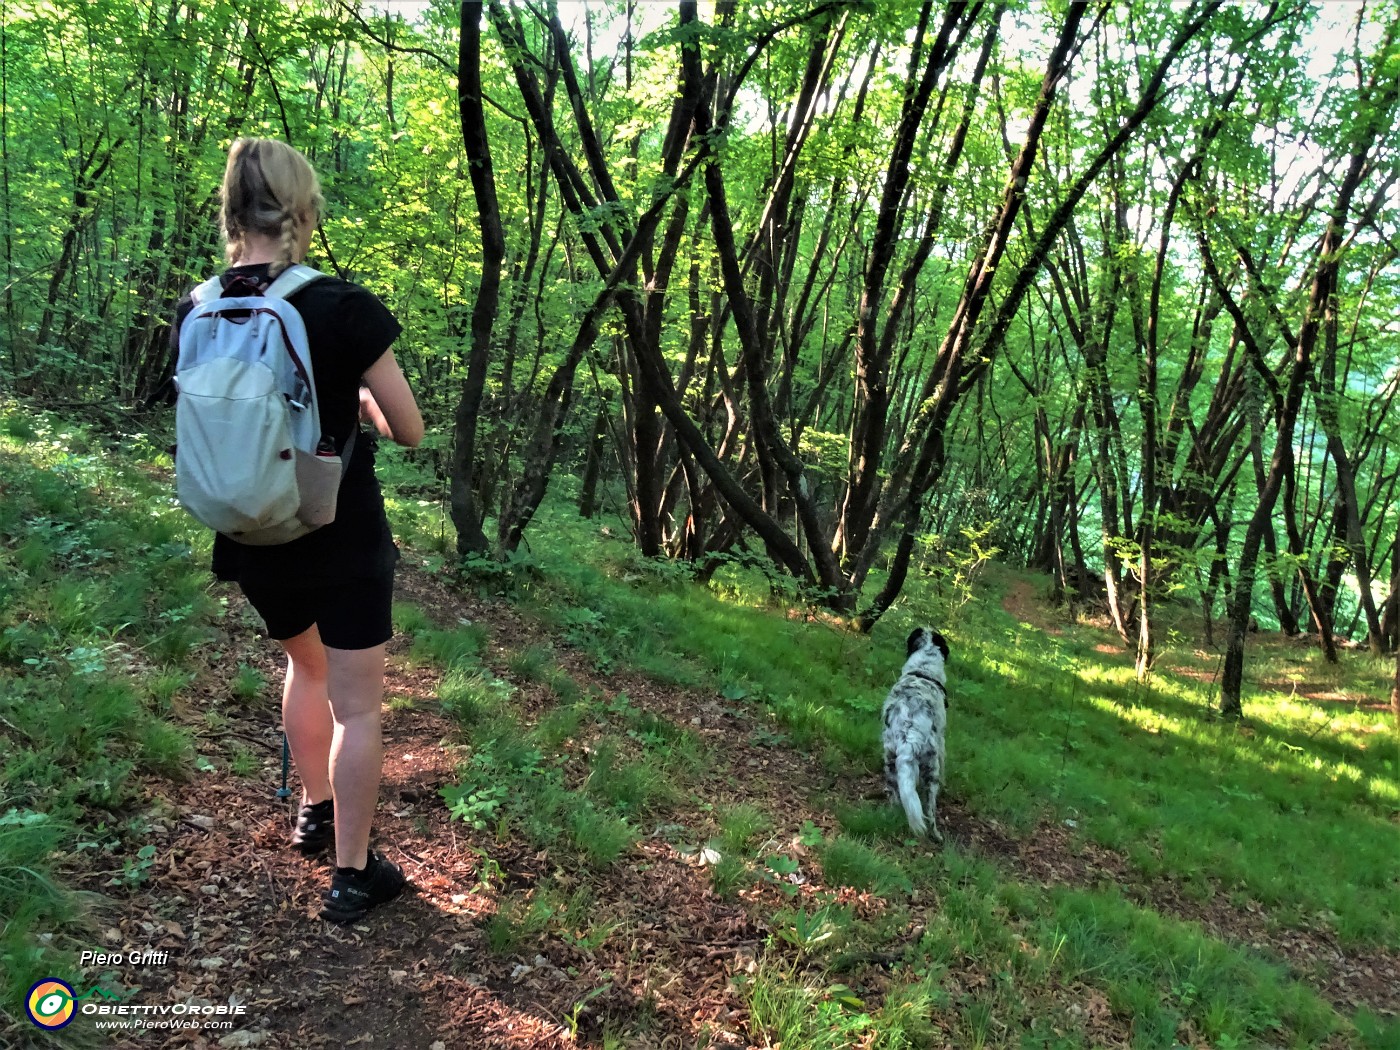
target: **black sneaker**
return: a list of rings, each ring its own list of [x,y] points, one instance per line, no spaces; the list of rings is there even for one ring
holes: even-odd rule
[[[322,852],[334,843],[334,823],[333,800],[329,799],[322,802],[301,807],[296,828],[292,836],[291,843],[292,848],[308,858]]]
[[[325,902],[320,914],[321,918],[337,924],[348,924],[363,918],[369,911],[398,897],[407,886],[407,880],[401,868],[371,850],[364,870],[337,868],[330,885],[323,898]]]

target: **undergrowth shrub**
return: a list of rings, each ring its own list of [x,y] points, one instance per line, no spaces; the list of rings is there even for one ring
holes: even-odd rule
[[[73,974],[75,944],[85,928],[85,900],[54,874],[52,854],[61,849],[79,856],[86,841],[107,858],[125,857],[113,893],[143,879],[155,847],[138,845],[144,825],[129,814],[137,798],[135,772],[180,777],[191,773],[194,750],[192,735],[163,717],[191,676],[176,664],[211,636],[210,626],[222,607],[209,593],[201,552],[208,548],[171,500],[167,482],[150,480],[131,465],[132,456],[157,454],[141,435],[125,437],[116,455],[77,427],[64,427],[0,404],[0,476],[5,482],[0,504],[0,794],[7,808],[0,820],[0,1013],[11,1020],[29,985],[46,974]]]

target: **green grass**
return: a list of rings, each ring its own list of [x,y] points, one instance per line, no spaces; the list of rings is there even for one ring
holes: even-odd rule
[[[1051,914],[1037,926],[1039,937],[1052,940],[1060,947],[1061,972],[1073,980],[1092,978],[1109,989],[1111,1004],[1132,1017],[1138,1045],[1172,1047],[1181,1021],[1191,1019],[1213,1045],[1253,1045],[1286,1035],[1297,1045],[1318,1045],[1337,1027],[1330,1008],[1312,992],[1289,978],[1283,969],[1204,936],[1188,925],[1166,919],[1107,893],[1056,890],[1047,897]]]
[[[524,894],[505,897],[498,904],[496,912],[487,919],[485,927],[489,949],[499,955],[513,955],[549,928],[557,910],[556,895],[550,886],[546,885],[539,888],[527,898]]]
[[[605,737],[594,744],[588,774],[584,782],[584,790],[613,809],[625,814],[641,814],[663,809],[676,801],[676,793],[669,780],[666,769],[656,758],[646,755],[636,758],[625,758],[618,740]]]
[[[855,804],[837,800],[833,805],[833,812],[844,831],[855,838],[863,840],[875,840],[904,841],[909,839],[910,832],[902,810],[889,805],[867,803]]]
[[[211,636],[210,625],[223,611],[207,588],[207,545],[171,502],[168,482],[150,480],[88,431],[0,406],[0,473],[5,491],[0,503],[0,799],[0,976],[0,1016],[13,1022],[24,990],[44,974],[75,975],[75,940],[85,930],[85,901],[51,873],[51,853],[90,838],[99,849],[130,860],[118,888],[134,885],[144,877],[140,823],[121,819],[137,799],[134,773],[181,777],[193,772],[194,746],[189,733],[163,718],[193,677],[178,663]],[[124,438],[123,451],[159,458],[140,435]]]
[[[559,750],[579,734],[585,724],[586,712],[578,705],[558,707],[547,713],[540,721],[536,728],[535,734],[542,747],[551,752]]]
[[[147,694],[156,708],[163,711],[168,710],[172,705],[175,698],[194,682],[194,676],[188,672],[180,669],[171,668],[160,671],[149,677],[145,683]]]
[[[260,695],[266,686],[266,680],[260,671],[246,664],[240,664],[231,684],[231,690],[234,697],[245,702],[254,700]]]
[[[1235,727],[1212,719],[1210,684],[1163,671],[1145,689],[1136,683],[1129,656],[1105,656],[1089,629],[1049,636],[1017,623],[999,607],[995,591],[961,605],[953,629],[947,609],[915,586],[870,637],[788,617],[761,574],[723,569],[711,589],[696,588],[676,572],[640,573],[635,554],[556,513],[547,520],[554,541],[534,545],[537,578],[524,598],[527,608],[603,671],[632,665],[661,682],[708,689],[773,716],[752,743],[812,752],[840,785],[879,768],[878,709],[900,663],[902,637],[915,622],[934,622],[953,638],[949,797],[1018,836],[1051,824],[1069,829],[1072,839],[1120,851],[1138,878],[1170,880],[1184,897],[1268,908],[1274,923],[1329,927],[1344,944],[1400,946],[1394,875],[1394,821],[1400,808],[1396,737],[1384,714],[1356,706],[1320,708],[1255,685],[1246,697],[1247,724]],[[1100,987],[1143,1046],[1172,1046],[1184,1024],[1223,1045],[1309,1045],[1347,1031],[1365,1046],[1388,1046],[1400,1030],[1365,1013],[1343,1018],[1275,963],[1103,890],[1055,891],[1017,881],[1017,871],[908,848],[907,828],[892,807],[837,798],[826,803],[842,833],[816,846],[824,880],[901,901],[937,899],[945,910],[908,961],[916,967],[945,966],[971,952],[1018,984],[1017,996],[996,989],[948,1010],[942,1029],[959,1045],[1008,1045],[1004,1017],[1019,1017],[1034,1045],[1087,1045],[1089,1037],[1070,1024],[1045,1024],[1047,989],[1073,979]],[[807,1048],[860,1023],[827,987],[799,976],[759,996],[755,1023],[769,1040]],[[764,876],[753,850],[766,814],[721,807],[717,862],[708,869],[716,891],[728,898]],[[1250,674],[1255,683],[1329,674],[1311,653],[1260,648],[1251,653]],[[1345,687],[1384,696],[1386,668],[1350,654]],[[894,1022],[913,1046],[929,1036],[918,1023]],[[926,982],[910,980],[908,995],[942,1001]]]
[[[756,846],[761,838],[772,826],[772,820],[767,814],[752,804],[742,803],[725,808],[719,815],[719,824],[723,846],[726,852],[739,853]]]
[[[438,684],[438,696],[444,711],[464,725],[472,725],[493,713],[501,710],[511,691],[508,684],[481,669],[468,670],[459,665],[451,665]]]
[[[648,655],[666,661],[680,677],[698,676],[738,702],[759,704],[774,713],[794,747],[811,751],[829,749],[861,771],[879,769],[878,709],[902,659],[901,637],[917,621],[940,624],[951,637],[950,790],[983,814],[1026,832],[1041,821],[1072,822],[1082,836],[1113,849],[1133,846],[1144,876],[1161,874],[1243,892],[1266,906],[1295,901],[1309,915],[1323,915],[1346,943],[1400,945],[1400,909],[1395,906],[1393,821],[1400,810],[1400,771],[1395,732],[1383,712],[1305,705],[1256,689],[1246,697],[1247,728],[1209,719],[1209,688],[1193,680],[1161,673],[1145,691],[1134,680],[1130,657],[1107,659],[1082,638],[1038,634],[1034,646],[1024,644],[1028,632],[992,601],[975,601],[960,608],[956,628],[947,624],[947,612],[916,589],[868,637],[779,615],[759,574],[723,570],[709,592],[664,573],[638,581],[635,555],[556,515],[547,524],[567,537],[535,549],[545,580],[529,607],[568,640],[617,663]],[[898,834],[876,816],[844,812],[856,836]],[[1358,684],[1382,695],[1384,669],[1354,656]],[[1268,653],[1249,668],[1256,679],[1279,677]],[[1309,655],[1298,674],[1315,673]]]
[[[394,602],[392,608],[392,621],[395,632],[414,638],[419,634],[432,628],[432,620],[426,612],[415,606],[408,603]]]
[[[409,655],[410,662],[419,665],[428,665],[442,667],[473,666],[478,663],[477,657],[486,635],[485,629],[479,625],[472,624],[446,630],[429,627],[421,627],[411,635],[413,639]]]
[[[1017,623],[1000,607],[997,585],[954,607],[918,580],[870,637],[787,612],[791,587],[731,564],[703,589],[679,566],[649,562],[550,504],[532,527],[532,550],[501,566],[475,565],[468,587],[509,597],[550,629],[552,645],[488,650],[482,625],[439,626],[412,605],[393,611],[414,663],[443,671],[437,697],[459,727],[469,755],[443,800],[481,843],[524,841],[568,878],[502,894],[485,935],[500,954],[524,953],[553,936],[585,949],[605,942],[616,925],[604,894],[610,868],[643,860],[633,844],[656,828],[693,855],[708,844],[706,875],[717,892],[767,932],[755,972],[736,974],[754,1040],[787,1048],[967,1046],[1092,1047],[1096,1037],[1085,1016],[1066,1014],[1066,1002],[1094,999],[1137,1046],[1400,1046],[1400,1023],[1364,1012],[1340,1014],[1266,953],[1218,939],[1196,923],[1166,916],[1116,885],[1039,885],[1008,859],[972,852],[955,826],[944,848],[911,842],[897,809],[859,799],[879,784],[879,706],[902,661],[902,638],[912,624],[931,621],[951,637],[948,799],[967,817],[1016,839],[1048,832],[1117,852],[1146,890],[1162,879],[1178,901],[1264,910],[1273,928],[1326,927],[1345,945],[1400,947],[1394,849],[1400,790],[1395,731],[1384,715],[1355,704],[1318,705],[1259,684],[1304,681],[1380,697],[1387,668],[1350,652],[1336,671],[1300,647],[1254,645],[1243,727],[1213,721],[1210,684],[1163,669],[1146,689],[1135,683],[1130,658],[1097,651],[1102,638],[1088,627],[1051,635]],[[0,641],[0,782],[8,811],[0,816],[0,968],[9,1005],[38,974],[69,972],[86,903],[54,877],[47,858],[66,845],[118,855],[115,894],[144,878],[139,828],[129,817],[133,772],[186,773],[192,754],[189,736],[163,719],[194,682],[179,662],[207,643],[222,608],[208,590],[204,548],[168,501],[168,482],[150,482],[83,433],[0,412]],[[755,716],[744,744],[804,755],[814,816],[791,849],[792,814],[722,794],[727,754],[605,682],[622,669],[721,698]],[[439,506],[389,497],[396,530],[416,538],[412,558],[447,565]],[[231,695],[250,700],[266,686],[251,668],[229,674]],[[229,768],[255,776],[259,756],[235,746]],[[575,888],[579,868],[597,874],[587,900]],[[593,669],[575,680],[559,663]]]
[[[838,836],[820,846],[820,857],[825,881],[830,885],[845,886],[882,895],[912,892],[913,886],[899,861],[881,854],[871,847],[852,839]]]
[[[257,754],[245,745],[236,744],[232,747],[229,762],[229,769],[233,774],[242,778],[253,778],[260,774],[262,767],[262,763]]]
[[[514,651],[507,660],[507,668],[514,678],[529,681],[542,681],[553,665],[553,661],[548,649],[540,645],[529,645],[522,649]]]

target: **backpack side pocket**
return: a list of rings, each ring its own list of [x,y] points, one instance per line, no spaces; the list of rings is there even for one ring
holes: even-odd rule
[[[296,478],[301,500],[297,515],[298,520],[309,526],[322,526],[332,522],[336,515],[338,492],[342,478],[342,458],[338,456],[315,455],[296,449]]]

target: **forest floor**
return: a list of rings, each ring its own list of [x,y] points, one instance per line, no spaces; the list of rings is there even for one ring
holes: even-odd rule
[[[560,665],[580,683],[685,727],[712,746],[699,791],[602,872],[451,819],[438,790],[453,783],[470,749],[435,700],[440,672],[414,664],[402,639],[391,645],[378,842],[409,874],[414,892],[351,928],[336,928],[315,918],[329,869],[286,849],[290,810],[275,797],[281,752],[272,684],[253,704],[222,703],[220,729],[212,732],[198,717],[209,698],[226,696],[229,669],[244,661],[277,684],[281,671],[248,619],[231,615],[221,658],[186,693],[187,719],[207,746],[239,740],[259,749],[261,772],[238,777],[221,764],[182,784],[153,778],[144,784],[157,854],[147,879],[105,913],[103,951],[167,950],[169,963],[121,973],[150,1002],[180,998],[242,1003],[247,1010],[233,1032],[131,1033],[115,1046],[499,1048],[589,1046],[759,1046],[740,986],[770,939],[769,916],[792,901],[772,885],[717,896],[704,854],[677,847],[665,827],[684,824],[701,843],[716,827],[712,807],[692,804],[699,798],[749,803],[768,814],[783,849],[801,859],[803,826],[831,827],[833,819],[813,796],[834,789],[862,799],[879,796],[878,776],[844,784],[794,748],[757,743],[754,708],[706,693],[661,686],[623,669],[601,678],[589,663],[507,603],[462,596],[405,560],[397,594],[440,624],[481,623],[490,629],[480,660],[496,674],[510,678],[510,656],[530,644],[550,643]],[[1381,1015],[1400,1015],[1400,953],[1344,949],[1326,928],[1279,928],[1256,903],[1235,908],[1224,893],[1203,901],[1168,876],[1144,882],[1122,855],[1073,839],[1059,823],[1023,836],[970,813],[952,796],[940,812],[952,849],[982,856],[1027,882],[1071,886],[1119,885],[1126,897],[1202,927],[1215,937],[1274,957],[1345,1014],[1363,1005]],[[493,943],[489,922],[507,896],[525,894],[546,878],[552,887],[585,889],[599,937],[524,937],[517,943]],[[1052,982],[1049,1005],[1095,1046],[1128,1046],[1132,1024],[1093,986]],[[873,1003],[891,986],[887,952],[845,958],[840,979]],[[803,864],[798,897],[829,890],[860,915],[878,914],[886,905],[878,895],[823,886],[815,862]],[[1018,619],[1054,631],[1068,628],[1022,583],[1007,592],[1004,604]],[[998,979],[965,953],[943,982],[953,995]],[[516,681],[522,717],[536,720],[556,701],[538,684]],[[918,940],[920,909],[938,905],[916,897],[904,938]]]

